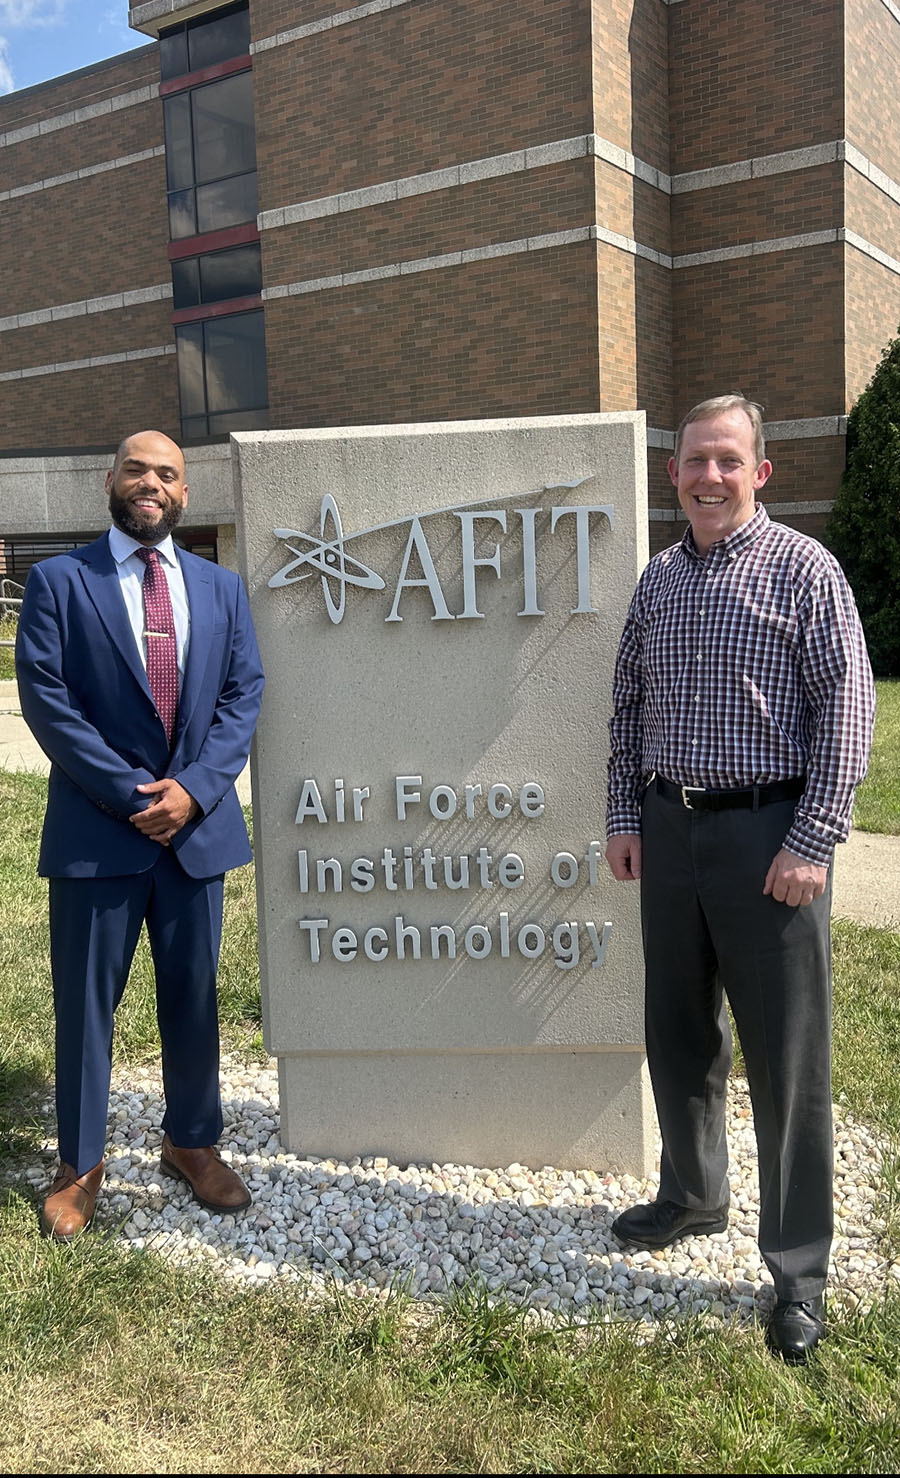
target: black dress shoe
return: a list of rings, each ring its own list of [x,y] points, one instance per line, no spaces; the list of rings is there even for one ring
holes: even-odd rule
[[[631,1242],[649,1248],[662,1248],[688,1235],[708,1235],[726,1230],[728,1223],[728,1204],[708,1211],[686,1208],[668,1200],[658,1200],[653,1203],[637,1205],[620,1215],[613,1224],[612,1231],[622,1242]]]
[[[798,1364],[806,1362],[828,1332],[824,1316],[824,1297],[819,1295],[804,1301],[791,1301],[778,1298],[767,1330],[766,1341],[771,1352],[789,1363]]]

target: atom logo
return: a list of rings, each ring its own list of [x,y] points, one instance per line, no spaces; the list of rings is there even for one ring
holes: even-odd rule
[[[322,499],[320,514],[320,538],[290,530],[274,530],[276,538],[284,541],[296,557],[270,578],[268,583],[271,588],[279,588],[320,574],[323,594],[330,619],[336,625],[342,621],[346,606],[346,589],[348,584],[375,590],[385,590],[385,582],[380,575],[346,554],[345,543],[391,525],[387,524],[345,535],[337,503],[331,494],[325,494]],[[337,585],[338,599],[334,598],[331,587],[332,581]],[[305,547],[299,547],[291,540],[303,540]],[[311,566],[305,573],[295,573],[305,566]]]

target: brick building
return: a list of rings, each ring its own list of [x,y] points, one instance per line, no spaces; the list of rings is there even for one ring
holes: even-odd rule
[[[764,404],[775,473],[764,494],[775,516],[820,535],[843,468],[845,416],[900,321],[900,132],[895,105],[900,66],[900,0],[373,0],[339,10],[339,0],[147,0],[130,8],[131,25],[152,39],[142,49],[0,99],[0,528],[11,573],[21,573],[36,554],[106,526],[101,474],[124,431],[152,424],[187,444],[191,496],[185,538],[230,559],[233,517],[226,436],[235,429],[644,409],[647,413],[653,547],[679,536],[665,465],[679,413],[702,396],[737,387]]]

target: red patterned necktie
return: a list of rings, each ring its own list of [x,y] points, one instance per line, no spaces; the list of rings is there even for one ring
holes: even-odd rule
[[[145,634],[147,646],[147,677],[151,693],[171,747],[178,701],[178,684],[177,651],[173,611],[167,580],[156,549],[143,548],[137,551],[146,566],[143,582],[143,596],[146,626]]]

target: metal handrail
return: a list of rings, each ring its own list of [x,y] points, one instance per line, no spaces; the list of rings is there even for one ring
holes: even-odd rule
[[[2,614],[6,614],[6,607],[20,607],[23,603],[22,598],[14,597],[3,594],[0,597],[0,608],[2,608]],[[0,647],[15,647],[15,641],[7,639],[0,639]],[[4,580],[2,584],[12,583]]]

